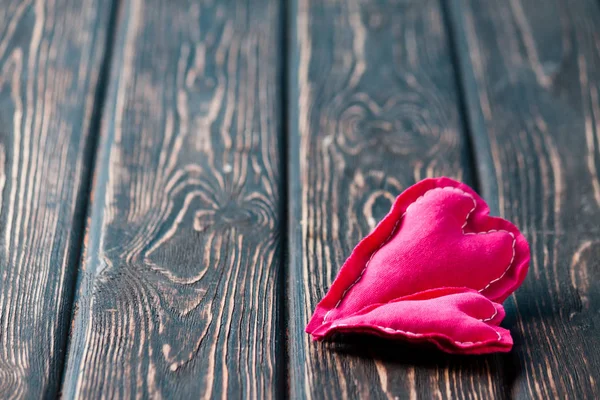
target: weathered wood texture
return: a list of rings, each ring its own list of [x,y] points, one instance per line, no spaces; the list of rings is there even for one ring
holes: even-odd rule
[[[449,175],[472,184],[465,131],[460,116],[455,71],[452,64],[449,40],[440,3],[436,1],[323,1],[300,0],[291,9],[291,20],[297,24],[293,28],[290,82],[290,156],[289,283],[289,327],[290,389],[292,397],[339,398],[476,398],[501,397],[505,390],[505,383],[494,367],[502,361],[497,357],[454,357],[366,337],[347,338],[339,343],[314,343],[303,330],[317,303],[325,293],[354,246],[387,212],[395,196],[414,182],[428,176]]]
[[[277,394],[283,345],[278,313],[282,244],[280,235],[282,218],[281,148],[280,9],[278,1],[187,1],[131,0],[121,5],[112,75],[102,125],[103,140],[95,179],[93,208],[84,262],[76,300],[76,312],[64,390],[65,398],[135,398],[139,397],[204,398],[227,396],[264,399]]]
[[[58,392],[70,317],[72,292],[80,251],[80,243],[83,232],[90,167],[89,160],[94,140],[94,116],[98,101],[97,88],[101,73],[110,14],[110,3],[91,0],[7,1],[0,5],[0,312],[0,398],[33,398],[52,397]]]
[[[512,375],[509,394],[516,398],[599,398],[600,368],[600,203],[600,32],[600,4],[595,0],[516,0],[496,2],[473,0],[457,0],[452,3],[452,18],[457,36],[471,124],[473,128],[476,155],[481,174],[485,196],[495,202],[501,214],[514,221],[524,230],[530,242],[532,254],[530,273],[525,283],[508,302],[506,325],[513,333],[515,348],[504,365],[504,375]]]

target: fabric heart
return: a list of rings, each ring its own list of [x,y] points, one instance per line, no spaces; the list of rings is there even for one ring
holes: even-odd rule
[[[448,178],[425,179],[404,191],[395,201],[389,213],[368,236],[359,243],[343,266],[328,292],[318,305],[306,329],[317,340],[324,339],[337,332],[363,332],[415,341],[430,341],[445,351],[455,353],[487,353],[497,351],[509,351],[513,341],[508,331],[498,326],[505,314],[500,304],[520,285],[526,276],[529,260],[529,247],[524,237],[514,225],[503,219],[489,216],[489,207],[470,187]]]

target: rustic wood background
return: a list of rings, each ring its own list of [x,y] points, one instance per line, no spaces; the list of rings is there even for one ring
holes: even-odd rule
[[[0,0],[0,398],[223,398],[598,399],[600,394],[600,0],[104,0]],[[333,343],[313,343],[304,332],[305,324],[356,243],[384,216],[395,196],[420,179],[441,174],[465,181],[483,195],[495,213],[516,222],[530,241],[532,256],[528,280],[505,304],[508,314],[502,326],[511,329],[515,343],[512,353],[486,356],[453,356],[378,339],[357,336]]]

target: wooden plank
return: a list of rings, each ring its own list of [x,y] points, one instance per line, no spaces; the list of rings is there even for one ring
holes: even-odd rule
[[[69,325],[74,283],[80,254],[88,192],[91,155],[94,147],[102,72],[111,10],[111,2],[58,0],[52,2],[7,0],[2,2],[0,16],[0,323],[0,398],[53,398],[58,393]]]
[[[461,57],[463,74],[478,163],[486,173],[481,174],[485,196],[497,195],[496,205],[500,212],[523,228],[530,242],[532,254],[530,274],[523,286],[508,302],[506,326],[512,330],[516,346],[504,365],[511,393],[516,398],[599,398],[600,366],[600,313],[600,270],[597,265],[600,254],[600,102],[600,28],[600,6],[596,0],[514,0],[503,2],[484,2],[476,0],[453,1],[451,9]]]
[[[281,167],[282,125],[280,119],[280,9],[278,1],[188,1],[130,0],[122,5],[116,42],[118,46],[102,126],[103,141],[95,184],[95,196],[83,273],[78,290],[73,335],[63,391],[66,398],[159,398],[236,397],[269,398],[278,392],[282,374],[279,306],[281,258]]]
[[[504,392],[504,378],[496,372],[502,360],[498,356],[476,357],[456,357],[368,337],[349,338],[337,343],[313,343],[304,330],[317,302],[323,297],[342,264],[358,241],[386,214],[395,196],[414,182],[429,176],[448,175],[473,184],[469,163],[468,148],[459,110],[459,100],[445,22],[439,1],[323,1],[297,0],[291,11],[291,21],[298,21],[293,29],[290,83],[290,148],[289,297],[289,326],[290,390],[293,397],[337,398],[499,398]]]

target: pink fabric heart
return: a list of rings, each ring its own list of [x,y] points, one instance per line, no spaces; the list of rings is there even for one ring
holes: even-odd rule
[[[525,238],[513,224],[501,218],[490,217],[488,205],[468,186],[448,178],[425,179],[408,189],[397,198],[390,212],[367,237],[359,243],[343,266],[327,294],[318,305],[306,329],[317,341],[338,332],[367,332],[389,337],[432,342],[445,351],[456,353],[487,353],[497,351],[509,351],[512,345],[511,333],[497,326],[505,314],[500,304],[522,283],[527,272],[529,259],[529,249]]]

